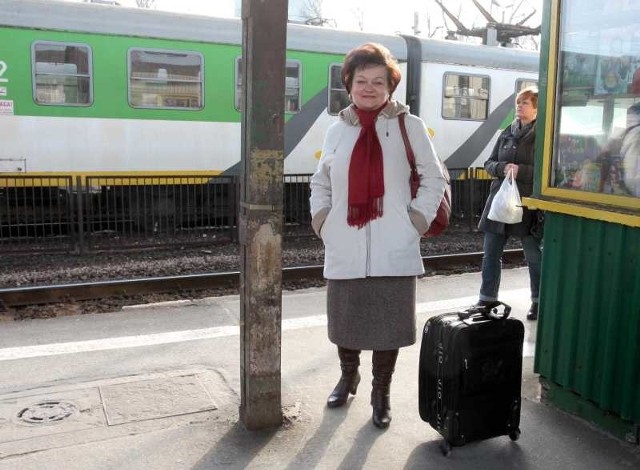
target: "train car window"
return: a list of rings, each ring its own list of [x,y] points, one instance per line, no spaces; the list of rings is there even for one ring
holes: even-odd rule
[[[204,67],[202,54],[194,52],[143,49],[130,49],[128,53],[129,103],[132,107],[139,108],[189,110],[199,110],[203,108],[203,83]]]
[[[91,105],[93,101],[92,84],[92,61],[91,50],[88,45],[80,44],[38,41],[32,44],[32,72],[33,96],[36,103],[42,105],[87,106]]]
[[[292,60],[286,60],[285,85],[285,113],[296,113],[300,111],[301,95],[301,66],[300,62]],[[243,64],[241,57],[237,57],[236,62],[235,97],[235,105],[237,111],[241,110]]]
[[[489,91],[490,81],[489,76],[471,75],[466,75],[455,73],[445,73],[444,77],[442,114],[444,119],[471,120],[486,120],[488,116]]]
[[[564,21],[560,30],[556,80],[555,140],[552,149],[551,170],[548,183],[553,188],[572,191],[571,196],[579,199],[604,201],[600,195],[611,195],[616,204],[627,205],[638,204],[627,197],[640,197],[640,42],[633,39],[638,37],[637,21],[638,7],[628,7],[616,17],[626,21],[603,21],[611,14],[604,0],[596,0],[585,15],[584,9],[570,2],[563,2]],[[587,38],[599,38],[597,43],[588,42]]]
[[[285,112],[296,113],[300,111],[301,99],[301,66],[299,62],[287,60],[285,74]]]
[[[534,87],[538,87],[538,82],[537,80],[525,79],[517,79],[516,82],[515,93],[516,95],[525,88],[533,86]]]
[[[328,111],[329,115],[336,115],[343,109],[350,105],[350,100],[346,89],[342,83],[341,75],[342,69],[342,64],[331,64],[329,71],[328,104],[329,102]]]

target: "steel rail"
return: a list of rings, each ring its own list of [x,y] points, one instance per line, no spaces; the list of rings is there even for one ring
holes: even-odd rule
[[[170,276],[88,282],[41,286],[34,286],[0,289],[0,306],[7,308],[32,305],[59,303],[115,297],[178,291],[185,291],[224,288],[236,288],[239,284],[240,272],[210,273]],[[425,268],[428,272],[449,270],[472,266],[480,267],[483,252],[437,255],[423,257]],[[288,267],[282,269],[282,281],[289,281],[323,279],[323,265]],[[524,261],[522,249],[512,249],[504,251],[503,262],[515,263]]]

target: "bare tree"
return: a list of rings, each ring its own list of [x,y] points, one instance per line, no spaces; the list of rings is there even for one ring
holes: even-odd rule
[[[428,38],[434,38],[439,32],[442,36],[442,31],[445,27],[442,25],[436,25],[430,14],[427,12],[425,15],[426,29],[425,33]]]
[[[303,8],[303,13],[306,17],[310,19],[315,18],[323,18],[323,6],[324,0],[307,0]]]
[[[477,39],[470,36],[461,35],[461,34],[456,35],[459,31],[460,19],[462,16],[462,5],[460,2],[456,11],[453,15],[450,10],[448,14],[447,14],[444,9],[439,9],[442,16],[442,20],[443,28],[446,33],[446,39],[454,39],[463,42],[479,42]],[[430,37],[434,37],[437,31],[437,27],[433,32],[433,33]],[[458,22],[452,21],[452,16]],[[434,2],[438,4],[440,2]]]
[[[352,12],[357,22],[359,31],[364,31],[365,23],[365,13],[364,9],[360,6],[357,6],[353,8]]]
[[[304,6],[303,12],[303,16],[306,24],[317,26],[327,26],[336,27],[336,23],[334,19],[325,18],[323,8],[323,4],[324,0],[307,0]]]
[[[351,0],[344,2],[344,9],[348,8],[351,14],[357,25],[357,30],[364,31],[365,25],[366,11],[368,6],[370,9],[371,2],[366,0]]]
[[[522,49],[531,50],[540,50],[540,45],[539,36],[523,36],[514,40],[513,43],[514,46]]]
[[[147,9],[155,8],[155,0],[136,0],[136,4],[138,8],[142,8]]]
[[[425,36],[429,38],[434,38],[438,34],[441,39],[443,36],[442,30],[446,27],[442,24],[443,21],[434,20],[432,13],[432,9],[425,6],[422,11],[414,11],[414,22],[412,28],[414,36]]]

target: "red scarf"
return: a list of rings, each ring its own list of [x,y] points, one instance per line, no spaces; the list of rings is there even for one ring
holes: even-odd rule
[[[361,126],[361,130],[352,152],[349,170],[348,205],[348,212],[347,221],[348,225],[361,228],[370,221],[382,216],[384,188],[382,149],[375,127],[376,117],[387,104],[387,101],[379,108],[372,111],[365,111],[354,107]]]

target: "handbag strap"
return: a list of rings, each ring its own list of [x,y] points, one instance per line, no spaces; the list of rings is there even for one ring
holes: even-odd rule
[[[407,157],[408,162],[412,173],[417,173],[417,170],[415,160],[415,155],[412,148],[408,135],[406,128],[405,121],[405,113],[398,114],[399,124],[406,151]],[[450,185],[450,178],[447,167],[438,156],[438,160],[440,164],[445,181]]]
[[[398,115],[399,123],[400,128],[406,151],[408,161],[412,172],[416,171],[415,156],[411,146],[409,138],[407,132],[405,122],[405,113],[403,113]]]

